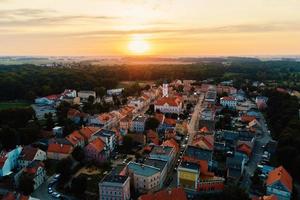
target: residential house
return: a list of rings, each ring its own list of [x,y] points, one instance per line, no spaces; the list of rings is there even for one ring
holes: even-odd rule
[[[38,148],[33,147],[29,145],[24,147],[23,148],[19,156],[18,161],[18,166],[20,169],[28,166],[31,162],[35,160],[42,161],[46,160],[47,158],[46,152]]]
[[[2,198],[2,200],[39,200],[41,199],[30,197],[32,196],[28,196],[15,192],[7,192]]]
[[[253,196],[252,200],[278,200],[277,196],[273,195],[268,195],[268,196],[254,197]]]
[[[183,188],[178,187],[180,188],[175,188],[162,190],[158,192],[154,193],[145,194],[139,197],[138,200],[187,200],[187,196]]]
[[[144,193],[152,191],[156,191],[160,189],[160,185],[161,185],[160,181],[160,177],[161,173],[160,168],[155,167],[139,163],[131,162],[129,162],[127,166],[129,176],[130,176],[131,183],[133,187],[136,192]]]
[[[15,182],[17,186],[19,185],[20,177],[23,175],[25,175],[29,177],[33,180],[34,184],[34,190],[36,189],[45,181],[46,177],[46,171],[44,167],[44,163],[43,162],[38,160],[33,160],[28,166],[24,168],[18,173],[15,176]]]
[[[86,144],[87,144],[94,138],[92,137],[102,129],[98,127],[87,126],[82,128],[79,131],[79,132],[84,138]]]
[[[116,143],[116,132],[110,130],[102,129],[96,133],[93,137],[93,138],[97,138],[97,137],[101,139],[104,142],[108,152],[110,153],[115,149]]]
[[[155,145],[159,145],[160,142],[159,137],[157,133],[157,132],[154,131],[150,129],[150,130],[147,131],[147,143],[151,143]]]
[[[125,117],[120,120],[120,129],[121,129],[127,132],[131,127],[132,123],[132,117],[128,117],[130,116],[126,117]]]
[[[54,143],[52,143],[48,145],[47,156],[47,158],[51,159],[60,160],[69,157],[73,151],[73,146],[70,144]]]
[[[81,122],[87,122],[88,118],[88,114],[80,112],[80,111],[76,109],[70,108],[67,113],[67,118],[73,121],[74,123],[79,124]]]
[[[136,117],[132,120],[131,125],[131,131],[135,132],[142,133],[145,131],[145,125],[147,118],[147,117],[140,115]]]
[[[127,176],[115,175],[109,174],[103,178],[99,184],[99,200],[106,200],[110,199],[119,200],[129,200],[131,199],[130,188],[130,178]]]
[[[274,169],[273,171],[269,172],[268,179],[267,177],[266,183],[267,191],[267,195],[273,195],[277,196],[278,200],[290,200],[291,198],[293,187],[293,180],[289,173],[281,166],[279,167]]]
[[[55,102],[53,101],[55,100],[49,99],[46,97],[42,97],[40,98],[36,98],[35,100],[35,104],[42,105],[54,105]]]
[[[98,163],[102,163],[106,161],[109,155],[106,149],[106,145],[105,142],[103,142],[101,138],[96,138],[90,142],[84,149],[84,150],[87,160],[92,160],[97,162]]]
[[[117,125],[118,124],[118,120],[117,116],[112,113],[103,113],[103,114],[92,116],[90,116],[89,121],[88,119],[90,125],[100,127],[106,129],[110,129]]]
[[[20,154],[22,150],[22,147],[18,146],[13,149],[9,151],[2,151],[0,154],[0,177],[6,176],[12,173],[12,170],[16,168],[18,164],[18,159]]]
[[[85,146],[85,142],[84,137],[80,134],[81,133],[77,130],[73,131],[72,133],[65,137],[67,141],[68,140],[71,143],[74,148],[78,146],[79,147],[83,147]]]
[[[196,160],[203,160],[210,161],[212,160],[212,156],[213,152],[211,150],[205,149],[201,149],[201,148],[189,145],[188,146],[184,154],[184,157],[187,157],[192,158]]]

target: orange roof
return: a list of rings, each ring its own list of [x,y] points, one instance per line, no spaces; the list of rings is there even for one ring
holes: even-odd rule
[[[71,107],[68,111],[67,116],[69,117],[73,117],[80,116],[80,111],[72,108]]]
[[[151,130],[150,129],[147,133],[147,138],[153,143],[157,145],[159,145],[159,139],[158,135],[155,131]]]
[[[248,123],[254,120],[255,119],[256,119],[254,116],[244,115],[241,117],[241,121],[243,122],[247,122]]]
[[[252,150],[250,146],[244,143],[240,145],[239,145],[237,149],[239,151],[247,154],[248,158],[251,154]]]
[[[165,118],[164,121],[164,123],[170,125],[171,126],[175,126],[176,124],[176,120],[175,120],[171,118]]]
[[[193,139],[193,146],[200,147],[200,148],[209,150],[213,150],[214,146],[214,136],[212,135],[203,135],[197,134],[199,135],[195,135]]]
[[[94,139],[93,141],[88,144],[88,146],[89,146],[98,151],[99,152],[103,151],[104,147],[105,147],[105,143],[99,138]]]
[[[205,133],[209,132],[209,129],[205,126],[201,128],[200,131],[200,132],[204,132]]]
[[[29,198],[29,196],[26,196],[24,195],[11,192],[9,192],[1,198],[3,199],[1,200],[28,200]]]
[[[187,196],[183,188],[174,188],[170,190],[162,190],[153,194],[146,194],[139,197],[138,200],[187,200]]]
[[[179,146],[177,142],[173,139],[169,139],[169,140],[164,141],[162,145],[163,146],[167,146],[175,148],[176,152],[180,151],[179,150]]]
[[[273,184],[278,181],[280,181],[282,185],[283,185],[290,191],[288,192],[292,192],[292,178],[289,173],[285,170],[283,166],[281,166],[275,169],[270,172],[268,178],[266,182],[266,185],[269,186]]]
[[[79,130],[79,131],[83,136],[87,141],[90,137],[91,137],[97,132],[101,129],[99,127],[95,127],[87,126],[89,127],[84,127]]]
[[[73,147],[71,145],[63,144],[51,143],[53,144],[49,144],[48,148],[48,152],[58,153],[65,154],[69,154],[73,151]]]
[[[79,141],[84,141],[84,137],[80,134],[78,130],[73,131],[70,135],[69,133],[68,137],[67,135],[66,138],[72,145],[76,145]]]
[[[155,105],[159,105],[162,106],[166,104],[168,104],[170,106],[174,106],[178,107],[182,101],[182,99],[178,97],[163,97],[159,99],[155,102]]]
[[[114,117],[109,113],[104,113],[100,115],[99,114],[98,119],[104,122],[106,122],[110,120],[110,119]]]

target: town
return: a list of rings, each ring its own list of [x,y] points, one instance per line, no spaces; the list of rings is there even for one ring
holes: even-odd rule
[[[292,199],[294,190],[292,177],[284,167],[272,165],[271,159],[277,148],[277,140],[273,138],[263,111],[268,107],[268,97],[258,93],[251,94],[240,88],[235,88],[230,80],[212,84],[210,80],[201,81],[176,79],[176,80],[163,81],[159,84],[152,82],[146,84],[134,96],[124,95],[126,89],[118,88],[105,90],[101,88],[97,91],[87,90],[62,89],[62,93],[36,98],[32,107],[37,119],[45,123],[39,139],[27,145],[19,145],[2,149],[0,160],[0,192],[3,199],[42,199],[97,199],[101,200],[114,199],[162,200],[213,199],[234,199],[234,195],[241,199],[287,200]],[[267,86],[263,82],[255,81],[251,85],[258,90]],[[277,87],[277,92],[288,93],[294,92]],[[56,121],[67,121],[66,126],[58,126]]]

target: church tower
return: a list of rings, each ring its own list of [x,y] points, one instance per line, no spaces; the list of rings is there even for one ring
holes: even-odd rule
[[[169,83],[165,82],[163,84],[163,97],[168,97],[168,84]]]

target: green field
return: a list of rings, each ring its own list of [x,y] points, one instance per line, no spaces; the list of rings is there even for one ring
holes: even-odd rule
[[[10,109],[15,108],[20,108],[29,107],[30,105],[31,104],[20,102],[0,102],[0,110]]]

